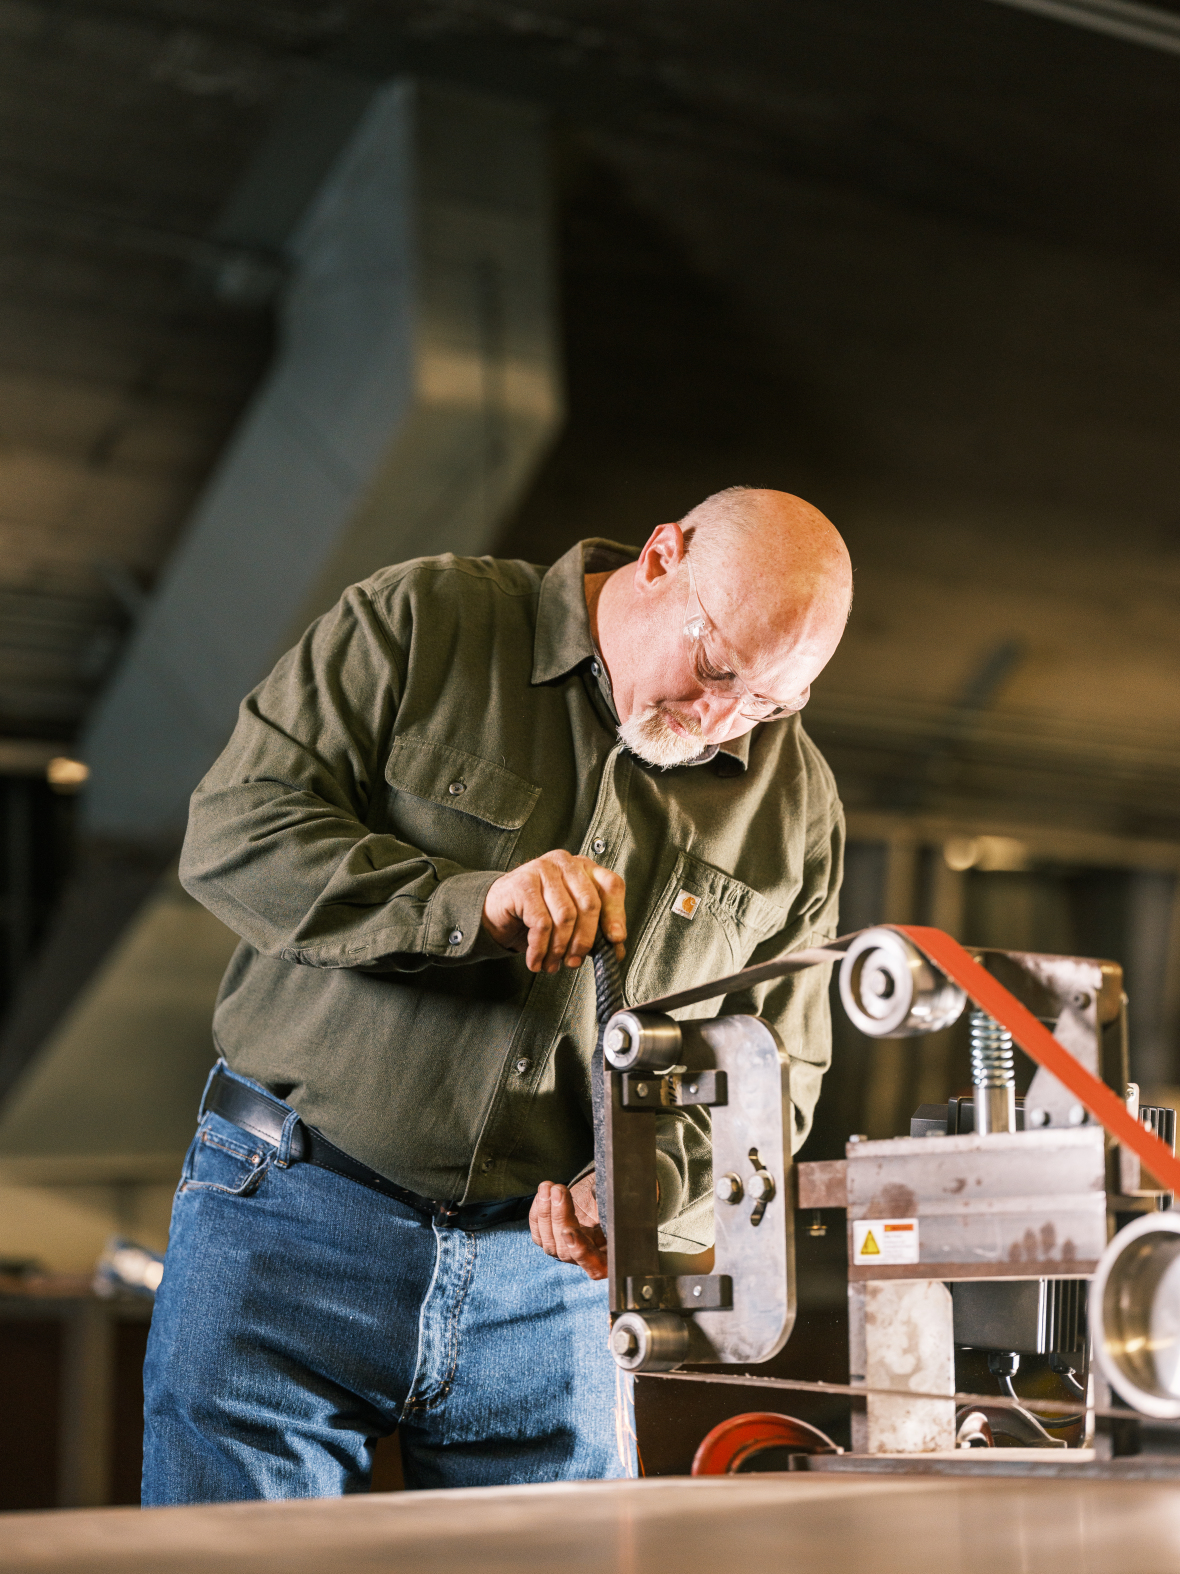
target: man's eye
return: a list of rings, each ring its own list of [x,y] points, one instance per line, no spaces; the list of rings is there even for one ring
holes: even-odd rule
[[[735,679],[735,675],[731,671],[716,668],[706,657],[700,656],[696,664],[698,677],[703,681],[732,683]]]

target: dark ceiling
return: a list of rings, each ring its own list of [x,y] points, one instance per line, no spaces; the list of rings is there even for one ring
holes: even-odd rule
[[[1027,727],[1058,729],[1071,766],[1089,733],[1140,754],[1134,811],[1142,828],[1163,823],[1177,762],[1152,732],[1180,722],[1180,642],[1171,608],[1180,580],[1180,514],[1174,483],[1180,368],[1180,119],[1175,112],[1180,59],[984,0],[751,0],[298,4],[173,0],[7,1],[0,28],[0,733],[69,738],[81,722],[270,351],[270,309],[233,281],[265,279],[273,259],[234,248],[218,222],[277,112],[311,77],[418,73],[547,103],[555,123],[572,419],[532,493],[505,528],[503,548],[549,560],[579,533],[633,537],[716,486],[749,479],[807,492],[846,529],[859,568],[858,619],[816,718],[855,776],[855,738],[869,738],[890,692],[901,720],[869,741],[879,753],[920,735],[945,779],[947,706],[996,706],[1012,720],[990,758],[1027,769]],[[1016,652],[989,693],[978,686],[1006,647]]]

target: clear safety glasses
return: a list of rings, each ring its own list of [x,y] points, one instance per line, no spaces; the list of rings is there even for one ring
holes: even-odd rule
[[[806,701],[806,693],[796,701],[785,703],[755,695],[737,673],[725,652],[724,642],[702,605],[697,593],[691,560],[686,558],[689,576],[690,593],[685,612],[683,632],[690,645],[696,681],[705,692],[727,702],[739,695],[738,713],[745,719],[760,722],[776,719],[797,712]],[[711,639],[714,649],[722,658],[719,662],[710,653],[707,636]]]

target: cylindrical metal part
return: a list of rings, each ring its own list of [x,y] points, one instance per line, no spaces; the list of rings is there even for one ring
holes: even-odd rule
[[[615,1013],[606,1024],[603,1040],[605,1058],[615,1070],[624,1071],[637,1069],[663,1070],[677,1063],[681,1052],[682,1039],[680,1025],[671,1018],[658,1013],[642,1013],[626,1010]]]
[[[1095,1355],[1106,1378],[1121,1397],[1142,1413],[1159,1418],[1180,1419],[1180,1214],[1168,1212],[1146,1214],[1116,1233],[1100,1260],[1091,1285],[1088,1306]]]
[[[1015,1068],[1012,1035],[987,1013],[974,1006],[970,1015],[970,1032],[972,1075],[974,1087],[974,1121],[977,1134],[1015,1131]]]
[[[963,990],[931,965],[906,936],[887,928],[873,928],[863,932],[853,940],[841,963],[839,981],[841,999],[848,1017],[859,1030],[872,1037],[907,1037],[936,1031],[952,1024],[960,1016],[967,998]]]
[[[618,1366],[629,1372],[674,1370],[687,1358],[689,1350],[689,1332],[685,1318],[677,1314],[656,1313],[647,1315],[628,1311],[617,1318],[612,1327],[610,1342],[612,1354]]]

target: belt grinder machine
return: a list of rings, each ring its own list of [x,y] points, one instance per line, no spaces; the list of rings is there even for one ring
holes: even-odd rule
[[[1127,1080],[1126,1005],[1120,967],[1107,961],[963,948],[939,930],[892,926],[879,928],[626,1010],[611,953],[601,946],[595,956],[600,1028],[596,1075],[599,1206],[608,1240],[611,1347],[617,1364],[631,1373],[670,1371],[691,1362],[743,1366],[767,1361],[786,1344],[795,1318],[794,1215],[799,1209],[845,1208],[848,1222],[851,1384],[867,1391],[852,1415],[854,1454],[936,1454],[991,1438],[987,1427],[955,1420],[955,1342],[1003,1351],[1056,1352],[1068,1382],[1096,1356],[1087,1387],[1087,1443],[1094,1437],[1094,1411],[1110,1403],[1107,1381],[1133,1409],[1152,1417],[1180,1417],[1180,1217],[1164,1211],[1180,1184],[1172,1110],[1141,1110]],[[906,1138],[849,1141],[844,1161],[792,1165],[789,1057],[770,1024],[750,1015],[679,1021],[671,1014],[804,967],[838,963],[840,1000],[853,1025],[872,1037],[897,1038],[939,1031],[970,1010],[974,1099],[923,1107]],[[708,1275],[663,1274],[657,1249],[655,1111],[691,1105],[709,1107],[713,1142],[715,1262]],[[1022,1109],[1016,1108],[1014,1043],[1038,1063]],[[1064,1448],[1022,1411],[1039,1446]]]

